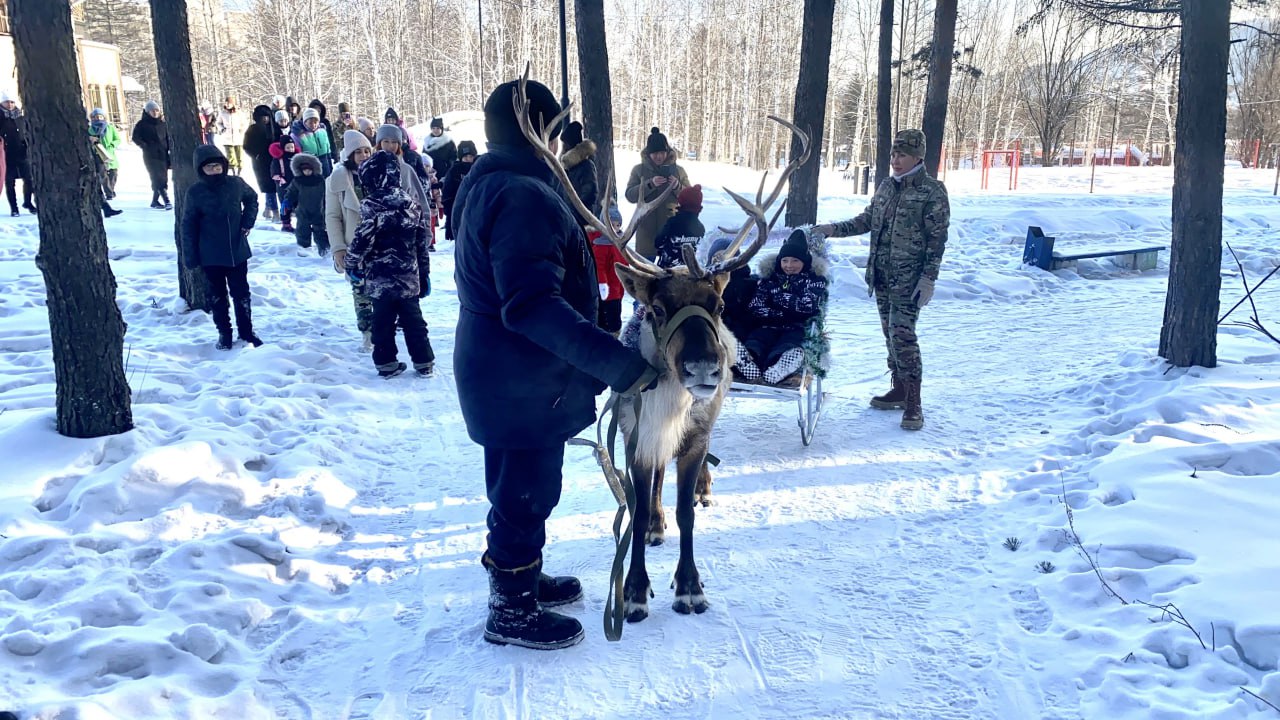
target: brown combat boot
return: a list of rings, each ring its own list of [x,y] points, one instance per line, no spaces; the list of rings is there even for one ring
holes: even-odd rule
[[[904,408],[906,397],[905,391],[897,373],[893,372],[891,389],[883,395],[875,396],[870,400],[870,406],[877,409],[887,410],[900,409]]]
[[[903,415],[900,425],[903,430],[919,430],[923,428],[924,422],[921,400],[921,381],[917,379],[904,382],[904,390],[905,398]]]

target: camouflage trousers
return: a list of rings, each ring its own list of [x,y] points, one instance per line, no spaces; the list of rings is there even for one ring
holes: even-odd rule
[[[357,287],[353,285],[352,290],[353,302],[359,331],[363,333],[372,331],[373,322],[373,302],[368,296],[364,294],[362,287]]]
[[[887,364],[896,379],[903,381],[920,381],[922,376],[922,359],[916,331],[920,308],[907,297],[877,289],[875,296],[880,319],[888,351]]]

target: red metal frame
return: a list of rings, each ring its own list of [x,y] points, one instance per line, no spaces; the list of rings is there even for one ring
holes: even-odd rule
[[[1017,189],[1019,169],[1021,162],[1021,151],[1020,140],[1015,140],[1013,149],[983,151],[983,163],[981,173],[981,189],[988,190],[990,171],[994,166],[993,161],[996,156],[1008,158],[1010,170],[1009,191]]]

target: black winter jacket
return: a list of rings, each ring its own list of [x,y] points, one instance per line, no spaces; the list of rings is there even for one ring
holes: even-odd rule
[[[664,225],[655,240],[655,247],[657,254],[657,262],[660,267],[667,268],[684,265],[682,250],[683,244],[700,242],[705,234],[705,229],[696,213],[679,209]]]
[[[428,135],[423,142],[423,152],[431,157],[434,169],[439,177],[444,178],[448,172],[458,160],[457,145],[447,133],[438,138]]]
[[[455,256],[455,278],[460,306],[454,357],[455,378],[462,411],[471,439],[485,447],[534,448],[558,446],[595,420],[595,398],[607,385],[620,390],[630,389],[649,367],[643,358],[595,325],[599,292],[593,259],[583,232],[564,201],[555,177],[529,146],[490,144],[463,182],[454,206],[460,210]]]
[[[222,267],[234,267],[246,261],[252,256],[247,237],[254,224],[258,208],[257,194],[239,177],[229,175],[226,157],[213,145],[201,145],[196,148],[193,159],[199,179],[186,193],[182,223],[182,249],[185,264],[189,267],[217,266]],[[211,160],[220,160],[224,172],[216,177],[201,173],[201,167]]]
[[[131,138],[133,143],[142,150],[144,161],[150,164],[158,164],[162,162],[169,166],[170,160],[170,141],[166,123],[161,119],[153,117],[149,114],[144,114],[133,129]]]
[[[285,193],[286,200],[298,217],[298,224],[313,223],[324,223],[325,179],[323,175],[321,162],[314,156],[304,153],[298,153],[290,160],[293,178]],[[314,173],[310,176],[303,175],[303,168],[310,165]]]
[[[750,304],[755,294],[760,279],[751,274],[750,269],[745,266],[739,268],[732,273],[728,284],[722,294],[724,305],[722,319],[728,329],[738,338],[745,339],[759,324],[751,311]]]
[[[601,212],[597,174],[597,168],[594,158],[598,147],[590,140],[585,140],[566,152],[561,158],[571,185],[580,198],[593,215],[599,217]]]
[[[442,200],[443,210],[446,216],[446,237],[451,238],[456,237],[457,227],[453,214],[457,195],[463,181],[472,168],[474,163],[469,163],[460,161],[453,164],[443,181],[442,194]]]
[[[252,158],[255,177],[261,192],[275,192],[276,184],[271,177],[270,167],[272,159],[269,153],[269,147],[275,140],[275,129],[271,109],[265,105],[257,105],[253,111],[253,124],[246,130],[243,141],[243,151]]]
[[[811,268],[794,275],[787,275],[777,268],[768,276],[761,278],[749,306],[752,314],[760,326],[779,328],[803,328],[806,321],[817,315],[827,294],[826,279],[815,274]]]
[[[27,159],[28,145],[25,137],[26,123],[21,110],[16,107],[11,111],[6,111],[0,108],[0,138],[4,140],[6,164],[11,174],[15,172],[21,164],[26,163]]]

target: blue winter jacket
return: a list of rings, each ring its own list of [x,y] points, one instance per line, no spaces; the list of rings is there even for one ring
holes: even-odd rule
[[[455,250],[455,278],[461,307],[455,340],[454,371],[463,416],[472,440],[487,447],[530,448],[554,446],[577,434],[595,420],[595,397],[607,386],[622,390],[632,387],[649,366],[645,360],[595,325],[598,291],[594,262],[585,236],[566,203],[559,183],[530,147],[490,144],[463,181],[453,209],[459,214]]]

